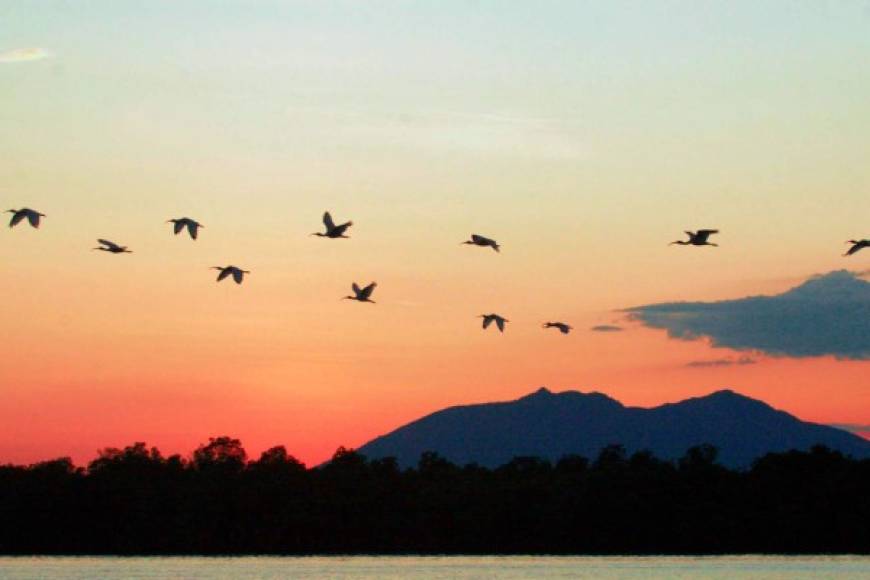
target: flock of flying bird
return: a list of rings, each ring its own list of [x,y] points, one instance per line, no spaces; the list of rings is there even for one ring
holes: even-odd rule
[[[322,216],[325,231],[313,233],[310,235],[334,239],[350,237],[345,234],[353,224],[352,220],[337,225],[328,211]],[[696,231],[686,231],[688,240],[677,240],[668,245],[719,246],[709,241],[710,236],[720,232],[714,229],[701,229]],[[9,224],[10,229],[26,219],[33,228],[39,228],[44,214],[29,208],[6,210],[13,214]],[[172,222],[174,234],[177,235],[186,229],[190,238],[196,241],[200,229],[205,226],[191,218],[183,217],[167,220],[167,224]],[[375,281],[362,288],[355,281],[352,285],[353,295],[347,295],[342,298],[361,302],[374,303],[371,297],[377,285]],[[232,265],[226,266],[215,266],[211,268],[219,271],[217,278],[218,283],[231,275],[236,284],[241,284],[246,274],[251,272]],[[106,239],[98,239],[99,246],[92,249],[114,254],[133,253],[128,248]],[[492,248],[495,252],[500,252],[500,246],[495,240],[473,233],[468,241],[461,242],[465,244]],[[486,329],[494,322],[500,332],[504,332],[505,325],[509,320],[496,313],[478,315],[483,319],[481,328]],[[870,247],[870,239],[847,240],[851,246],[844,256],[850,256],[865,248]],[[571,326],[563,322],[544,322],[543,328],[556,328],[563,334],[567,334],[572,330]]]

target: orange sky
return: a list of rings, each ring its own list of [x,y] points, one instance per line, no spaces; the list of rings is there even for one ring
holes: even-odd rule
[[[691,361],[741,356],[631,324],[620,333],[591,333],[590,326],[622,322],[618,309],[663,301],[724,299],[785,291],[814,274],[840,269],[867,270],[870,253],[841,258],[845,238],[867,236],[870,140],[870,42],[862,9],[850,5],[752,6],[684,5],[678,14],[652,5],[548,3],[532,8],[489,3],[390,4],[377,9],[362,3],[261,2],[253,10],[236,3],[89,3],[85,6],[31,2],[6,9],[0,59],[0,209],[30,206],[48,214],[40,231],[24,226],[0,232],[1,311],[0,461],[27,462],[66,454],[85,462],[98,448],[145,441],[169,452],[188,452],[211,435],[239,436],[252,454],[279,442],[308,463],[323,461],[340,445],[353,446],[446,405],[511,399],[538,388],[599,390],[631,405],[655,405],[728,387],[815,422],[870,423],[868,361],[756,357],[757,365],[687,368]],[[719,248],[667,247],[685,229],[720,227]],[[353,220],[349,241],[311,238],[327,208],[338,221]],[[206,226],[197,242],[173,236],[165,219],[191,215]],[[340,301],[353,282],[379,281],[374,306]],[[216,283],[210,267],[230,263],[253,271],[243,285]],[[512,320],[505,335],[480,331],[478,314],[495,311]],[[117,256],[89,251],[99,236],[130,246],[135,253]],[[503,252],[459,245],[472,231],[499,239]],[[539,326],[552,318],[568,321],[577,329],[567,338]]]

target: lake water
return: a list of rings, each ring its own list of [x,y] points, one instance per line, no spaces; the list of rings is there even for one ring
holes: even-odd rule
[[[0,557],[0,578],[14,580],[57,578],[68,580],[119,579],[128,580],[162,578],[185,579],[352,579],[398,579],[409,580],[499,578],[544,580],[569,578],[610,579],[634,578],[653,579],[695,578],[724,579],[742,578],[787,580],[829,578],[870,579],[870,557],[848,556],[816,557],[749,556],[703,557],[536,557],[531,556],[477,557],[368,557],[168,557],[119,558],[115,557]]]

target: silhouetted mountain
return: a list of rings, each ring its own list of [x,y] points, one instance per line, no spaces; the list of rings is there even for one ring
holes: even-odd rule
[[[676,459],[694,445],[710,444],[718,448],[721,464],[733,467],[744,467],[765,453],[808,449],[819,443],[858,458],[870,458],[870,442],[840,429],[806,422],[757,400],[724,389],[706,396],[648,409],[625,406],[604,394],[569,391],[556,394],[542,387],[536,392],[513,401],[452,407],[439,411],[408,424],[359,448],[359,452],[370,458],[395,457],[402,466],[415,465],[422,452],[432,451],[457,464],[475,463],[489,467],[501,465],[518,456],[532,456],[553,460],[572,454],[593,457],[606,445],[622,444],[628,453],[647,449],[662,459]]]

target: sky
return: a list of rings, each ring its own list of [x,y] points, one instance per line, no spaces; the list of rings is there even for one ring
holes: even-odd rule
[[[514,399],[535,389],[601,391],[629,405],[652,406],[729,387],[810,421],[864,427],[870,422],[870,378],[867,292],[844,306],[857,322],[848,353],[837,350],[846,338],[823,316],[817,321],[831,341],[804,352],[753,342],[726,342],[709,326],[688,334],[625,309],[679,302],[715,303],[783,293],[831,271],[859,282],[870,268],[870,249],[844,259],[845,239],[870,237],[870,2],[605,2],[97,1],[83,2],[0,2],[0,202],[4,209],[28,206],[47,214],[39,231],[24,224],[1,232],[0,462],[25,463],[64,455],[85,463],[101,448],[145,441],[169,453],[186,453],[213,435],[239,436],[252,456],[277,443],[310,465],[327,459],[338,446],[354,447],[442,406]],[[324,210],[353,223],[348,241],[313,238]],[[686,230],[718,227],[717,247],[667,246]],[[206,225],[197,241],[173,236],[167,218],[190,216]],[[373,305],[340,300],[352,282],[378,281]],[[242,286],[216,280],[211,266],[231,264],[252,271]],[[505,334],[481,330],[477,315],[493,311],[510,319]],[[100,236],[129,246],[135,253],[118,255],[89,251]],[[473,232],[496,238],[503,251],[459,245]],[[568,336],[540,328],[546,320],[565,320],[576,329]],[[773,318],[773,343],[795,331],[787,319]],[[759,319],[747,315],[740,328],[757,329]]]

